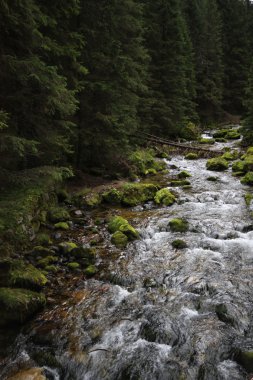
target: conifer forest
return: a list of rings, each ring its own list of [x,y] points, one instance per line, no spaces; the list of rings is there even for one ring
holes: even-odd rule
[[[0,379],[7,380],[253,380],[253,49],[253,0],[0,0]]]

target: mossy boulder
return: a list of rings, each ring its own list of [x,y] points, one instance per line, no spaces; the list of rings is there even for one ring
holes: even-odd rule
[[[36,246],[32,248],[32,253],[35,257],[37,256],[42,257],[46,257],[52,255],[54,255],[55,252],[52,249],[41,246]]]
[[[222,158],[228,161],[232,161],[238,158],[238,152],[236,151],[231,152],[231,151],[229,152],[225,152],[222,156]]]
[[[246,154],[249,155],[253,155],[253,147],[249,147],[247,150]]]
[[[73,249],[71,252],[71,256],[74,261],[79,263],[82,267],[86,267],[90,265],[95,263],[96,259],[96,249],[92,247],[91,248],[87,247],[80,247]]]
[[[31,368],[29,369],[24,369],[19,371],[15,374],[8,378],[7,380],[47,380],[43,373],[43,368]]]
[[[21,261],[15,260],[12,265],[8,275],[9,279],[8,280],[8,286],[12,286],[12,287],[32,289],[38,290],[42,288],[47,282],[46,277],[41,273],[42,272],[30,264],[28,265]]]
[[[96,265],[89,265],[84,271],[84,272],[87,276],[91,276],[95,275],[98,271],[96,267],[94,266]]]
[[[192,184],[187,180],[174,180],[170,182],[170,185],[173,187],[190,186]]]
[[[189,226],[188,222],[184,219],[180,218],[175,218],[169,221],[169,226],[172,232],[180,232],[182,233],[188,231]]]
[[[154,198],[155,203],[160,204],[162,204],[166,206],[171,206],[176,201],[176,197],[166,188],[159,190],[156,194]]]
[[[40,246],[47,246],[51,244],[52,244],[52,242],[50,236],[46,233],[39,233],[36,237],[36,243]]]
[[[223,171],[227,169],[228,169],[228,163],[224,158],[220,157],[216,157],[208,160],[206,166],[208,170],[217,171]]]
[[[180,239],[177,239],[172,242],[172,247],[176,249],[182,249],[187,248],[187,243],[184,241]]]
[[[235,172],[245,172],[247,171],[245,166],[245,162],[243,161],[237,161],[233,163],[232,167],[232,171]]]
[[[118,248],[124,248],[126,247],[128,242],[128,238],[124,233],[120,231],[116,231],[112,236],[111,238],[111,242]]]
[[[211,176],[207,178],[207,181],[214,182],[216,182],[220,179],[217,177]]]
[[[120,204],[122,197],[122,192],[114,188],[108,191],[103,193],[102,195],[103,201],[109,204]]]
[[[102,200],[102,196],[98,193],[94,192],[96,193],[91,193],[83,197],[82,204],[89,207],[93,208],[99,206],[101,204]]]
[[[122,203],[127,206],[136,206],[136,205],[144,203],[153,199],[158,189],[158,186],[153,184],[137,183],[135,184],[128,184],[124,185],[122,189],[123,193],[122,199]]]
[[[249,171],[253,171],[253,155],[246,155],[244,159],[244,170],[245,172]]]
[[[198,154],[196,153],[188,153],[187,155],[186,153],[185,159],[189,160],[193,160],[198,159]]]
[[[72,242],[63,242],[59,244],[59,248],[61,253],[64,254],[68,254],[72,252],[72,250],[78,247],[76,243]]]
[[[115,233],[115,232],[119,231],[125,234],[129,240],[134,240],[138,238],[139,237],[139,233],[131,226],[127,220],[119,216],[115,216],[117,217],[112,218],[110,222],[109,223],[108,228],[111,233]]]
[[[248,373],[252,373],[253,371],[253,349],[240,349],[236,356],[236,360]]]
[[[215,142],[221,143],[225,143],[228,141],[224,138],[217,138],[216,137]]]
[[[79,269],[80,268],[80,264],[76,262],[69,262],[71,263],[67,263],[69,264],[67,265],[69,269],[74,270]]]
[[[227,129],[222,129],[217,131],[213,134],[213,138],[226,138],[228,131]]]
[[[54,273],[58,272],[59,268],[57,266],[53,265],[49,265],[44,268],[46,272],[50,272]]]
[[[230,140],[234,140],[242,138],[241,137],[240,132],[239,134],[238,130],[229,130],[226,135],[226,138]]]
[[[69,228],[70,228],[68,223],[64,222],[59,222],[55,224],[54,223],[54,227],[57,229],[62,230],[69,230]]]
[[[246,193],[244,196],[246,205],[249,207],[253,199],[253,194],[251,193]]]
[[[181,171],[178,175],[178,178],[181,179],[185,179],[191,177],[191,174],[188,172],[184,170],[185,171]]]
[[[201,144],[209,144],[213,145],[215,143],[215,139],[209,138],[201,138],[198,142]]]
[[[57,263],[58,261],[58,257],[56,256],[48,256],[42,259],[38,260],[37,265],[37,266],[41,268],[45,268],[47,266],[51,264]]]
[[[253,186],[253,172],[249,172],[241,179],[241,183],[247,185]]]
[[[25,322],[44,306],[46,302],[45,296],[43,294],[28,290],[24,289],[15,289],[3,287],[0,290],[0,326],[15,324],[21,324]]]
[[[70,216],[67,210],[63,208],[57,207],[53,208],[52,208],[48,211],[48,215],[47,216],[49,221],[53,223],[63,222],[66,221],[70,220]]]

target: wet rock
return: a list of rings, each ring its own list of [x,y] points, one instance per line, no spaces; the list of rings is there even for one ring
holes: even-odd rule
[[[208,170],[219,171],[223,171],[227,169],[228,169],[228,162],[223,158],[219,157],[215,157],[208,160],[206,166]]]
[[[156,194],[154,198],[156,204],[162,204],[166,206],[171,206],[176,201],[176,197],[166,188],[159,190]]]
[[[253,172],[249,172],[241,179],[241,183],[247,185],[253,186]]]
[[[46,380],[46,378],[43,373],[43,368],[32,368],[30,369],[22,370],[18,372],[10,377],[7,378],[7,380]]]
[[[189,227],[188,222],[184,219],[180,218],[176,218],[169,221],[169,226],[172,232],[180,232],[182,233],[187,231]]]
[[[25,322],[44,306],[46,302],[44,295],[36,292],[24,289],[16,289],[6,288],[2,287],[4,288],[0,288],[0,326],[11,325],[9,324],[16,323],[20,324]]]
[[[111,240],[111,242],[118,248],[125,248],[127,246],[128,240],[127,236],[122,232],[121,231],[117,231],[112,235]]]
[[[228,323],[233,325],[234,323],[234,319],[229,313],[229,311],[227,305],[222,303],[215,306],[215,311],[219,319],[223,322]]]

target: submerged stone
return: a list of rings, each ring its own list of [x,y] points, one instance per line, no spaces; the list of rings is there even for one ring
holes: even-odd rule
[[[159,190],[156,194],[154,198],[155,203],[160,204],[162,204],[166,206],[170,206],[175,203],[176,199],[176,197],[166,188]]]
[[[214,157],[216,158],[212,158],[207,161],[206,166],[208,170],[219,171],[223,171],[227,169],[228,169],[228,163],[224,158],[220,157]]]
[[[112,236],[111,241],[117,248],[124,248],[126,247],[128,242],[128,238],[124,233],[120,231],[116,231]]]
[[[174,232],[185,232],[187,231],[189,227],[188,222],[184,219],[180,218],[176,218],[169,221],[169,223],[170,229]]]

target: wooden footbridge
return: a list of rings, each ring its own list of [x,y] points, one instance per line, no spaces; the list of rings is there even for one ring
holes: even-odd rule
[[[196,153],[200,156],[205,157],[215,157],[224,154],[224,151],[220,150],[215,150],[204,148],[201,147],[196,145],[192,145],[191,143],[186,144],[168,140],[151,134],[145,133],[144,132],[140,135],[151,145],[166,145],[171,147],[171,153],[178,153],[182,152],[185,154],[192,152]]]

